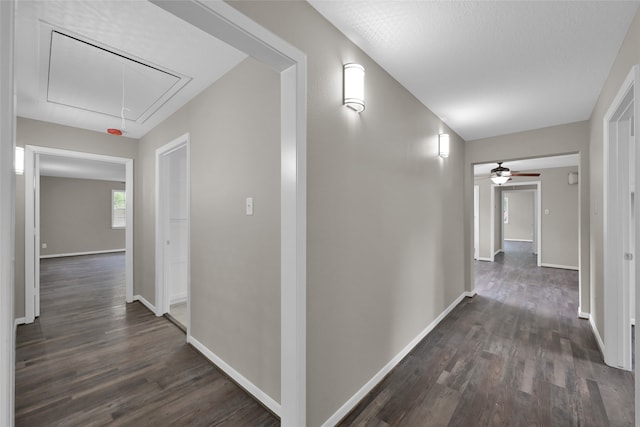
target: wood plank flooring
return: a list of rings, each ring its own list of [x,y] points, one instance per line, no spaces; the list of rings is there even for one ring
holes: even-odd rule
[[[448,316],[341,422],[342,426],[634,426],[634,379],[632,373],[608,367],[604,364],[588,322],[577,318],[578,272],[536,267],[536,256],[530,253],[530,243],[508,243],[506,254],[499,255],[495,263],[476,262],[476,296],[465,300]]]
[[[32,324],[18,327],[16,355],[16,426],[220,426],[279,426],[279,420],[267,411],[186,343],[184,333],[166,319],[157,317],[139,303],[124,304],[124,257],[121,253],[41,260],[41,317]]]

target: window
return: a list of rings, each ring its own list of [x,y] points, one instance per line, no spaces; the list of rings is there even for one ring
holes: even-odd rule
[[[112,192],[112,228],[125,228],[126,224],[126,205],[125,190],[117,190],[113,189]]]

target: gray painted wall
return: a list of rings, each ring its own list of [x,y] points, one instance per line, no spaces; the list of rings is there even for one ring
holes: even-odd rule
[[[125,249],[125,230],[111,228],[111,198],[113,189],[119,189],[124,190],[125,186],[123,182],[119,182],[51,177],[40,177],[40,241],[47,244],[47,249],[40,248],[41,255],[52,255],[121,249]]]
[[[464,277],[460,262],[464,250],[463,229],[462,171],[464,155],[463,141],[400,85],[305,2],[245,1],[230,4],[308,54],[308,150],[307,381],[308,426],[318,426],[328,418],[464,292]],[[361,63],[366,71],[366,110],[360,115],[342,106],[342,66],[349,62]],[[452,153],[448,159],[437,158],[437,135],[443,132],[451,133]]]
[[[589,177],[591,190],[590,218],[591,236],[590,242],[591,254],[590,264],[592,281],[591,295],[592,303],[591,313],[603,341],[605,336],[604,325],[604,228],[603,216],[604,206],[604,181],[603,177],[604,163],[604,145],[603,122],[606,113],[621,86],[634,65],[640,63],[640,13],[638,13],[633,20],[627,35],[622,45],[592,113],[590,121],[590,163],[591,173]]]
[[[125,137],[117,137],[106,134],[24,118],[18,116],[16,131],[16,146],[30,145],[113,156],[136,159],[137,150],[137,140]],[[16,258],[15,293],[15,316],[19,318],[24,316],[24,206],[24,176],[18,175],[16,179],[16,208],[15,212],[16,230],[16,247],[15,254]],[[136,167],[134,159],[134,168]]]
[[[508,222],[504,223],[503,227],[504,233],[504,240],[529,241],[533,241],[534,219],[534,192],[530,191],[503,191],[503,198],[508,200]]]
[[[136,193],[143,196],[137,199],[135,215],[137,226],[135,230],[136,292],[155,303],[155,150],[187,132],[190,132],[191,234],[191,332],[194,337],[275,400],[280,401],[280,85],[278,73],[252,59],[247,59],[142,138],[139,143],[139,160],[136,172]],[[254,198],[254,216],[245,215],[245,197]]]

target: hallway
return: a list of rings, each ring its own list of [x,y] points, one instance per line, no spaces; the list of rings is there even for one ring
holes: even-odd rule
[[[124,254],[114,254],[48,259],[41,260],[41,289],[42,313],[35,323],[18,327],[16,357],[16,426],[84,426],[88,425],[185,426],[231,425],[236,426],[277,426],[280,422],[185,342],[185,334],[164,317],[157,317],[140,303],[125,304],[124,287]]]
[[[527,425],[550,426],[578,425],[587,426],[632,426],[634,417],[634,379],[632,373],[608,367],[604,364],[588,321],[577,318],[578,284],[578,271],[537,267],[528,243],[506,242],[506,253],[498,255],[494,263],[476,261],[476,297],[465,299],[342,422],[341,426],[379,425],[404,426],[514,426]]]

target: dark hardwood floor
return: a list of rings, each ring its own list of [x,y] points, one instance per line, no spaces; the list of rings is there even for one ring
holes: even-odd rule
[[[495,263],[476,262],[476,297],[466,299],[457,307],[342,421],[341,426],[630,426],[634,423],[634,379],[632,373],[607,367],[604,363],[587,320],[577,319],[578,275],[576,271],[536,267],[536,256],[530,253],[530,243],[508,243],[506,253],[498,256]]]
[[[184,333],[166,319],[157,317],[139,303],[125,304],[124,287],[124,257],[121,253],[41,260],[41,316],[35,323],[18,327],[16,355],[16,426],[97,426],[101,425],[144,426],[277,426],[280,422],[186,343]]]

